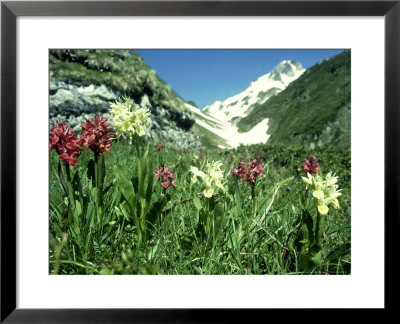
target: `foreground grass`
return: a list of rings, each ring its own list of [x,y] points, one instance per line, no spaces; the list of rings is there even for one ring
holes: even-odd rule
[[[111,146],[112,155],[105,157],[106,170],[104,190],[104,202],[101,221],[98,214],[87,166],[92,156],[87,150],[80,156],[78,166],[72,168],[72,176],[79,173],[82,202],[82,212],[73,227],[68,217],[68,198],[64,192],[58,176],[58,156],[53,150],[50,155],[50,204],[49,227],[50,242],[49,257],[49,272],[56,274],[299,274],[303,273],[326,274],[350,274],[350,252],[341,253],[338,258],[332,258],[332,252],[350,243],[350,153],[333,147],[311,151],[299,146],[292,148],[262,145],[244,146],[232,151],[213,150],[208,152],[157,151],[154,146],[145,162],[152,171],[162,165],[173,168],[177,189],[168,188],[166,194],[168,202],[155,222],[148,225],[150,234],[145,241],[139,242],[137,230],[113,171],[113,166],[117,163],[123,168],[125,177],[130,180],[134,187],[137,180],[137,169],[134,148],[121,141]],[[338,185],[343,190],[340,199],[341,208],[337,210],[331,208],[328,213],[320,266],[306,271],[299,264],[299,237],[301,221],[304,209],[300,204],[305,195],[305,185],[301,178],[304,174],[300,168],[304,158],[313,154],[318,157],[323,174],[333,170],[339,177]],[[190,166],[203,167],[206,161],[222,161],[224,173],[224,189],[210,199],[202,197],[200,185],[191,183]],[[264,178],[257,180],[253,200],[250,186],[240,181],[236,182],[230,171],[242,158],[246,161],[257,154],[264,163]],[[224,211],[213,216],[212,231],[207,234],[205,230],[204,209],[215,209],[217,205]],[[151,194],[158,197],[164,193],[159,180],[155,179]]]

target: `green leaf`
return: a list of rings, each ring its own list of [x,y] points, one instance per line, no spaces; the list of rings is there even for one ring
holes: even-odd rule
[[[151,261],[158,249],[158,244],[157,244],[151,248],[149,254],[148,252],[148,256],[147,256],[149,261]]]
[[[146,202],[146,201],[144,197],[140,197],[139,200],[140,203],[139,204],[140,208],[139,213],[140,216],[139,216],[141,223],[141,224],[145,224],[147,214],[146,216],[145,208]]]
[[[319,251],[319,252],[314,255],[313,255],[311,259],[313,263],[317,266],[320,266],[321,264],[321,251]]]
[[[54,208],[58,210],[62,210],[61,209],[64,204],[64,200],[60,195],[55,193],[56,192],[50,191],[49,196],[50,194],[50,205]]]
[[[110,269],[106,268],[105,268],[101,270],[100,270],[99,274],[102,275],[111,275],[112,273]]]
[[[147,220],[150,224],[154,225],[161,212],[164,208],[167,203],[167,199],[165,195],[162,194],[159,198],[152,206],[149,211],[149,212],[147,215]]]
[[[94,160],[90,159],[87,166],[87,176],[89,180],[90,178],[92,185],[92,187],[94,187],[96,186],[95,179],[95,173]]]
[[[98,185],[101,191],[103,191],[102,190],[104,183],[106,172],[105,164],[104,155],[101,155],[98,160],[97,162],[98,164]]]
[[[138,157],[136,161],[137,162],[138,176],[138,196],[140,197],[144,197],[144,191],[145,173],[145,168],[142,168],[142,163],[140,159]]]
[[[311,258],[310,255],[306,254],[306,252],[304,251],[302,251],[299,256],[299,265],[301,270],[307,272],[311,272],[315,267],[314,263]]]
[[[337,247],[332,251],[331,251],[325,259],[325,262],[328,263],[337,263],[339,259],[340,258],[351,252],[351,243],[343,243]]]
[[[85,198],[82,189],[81,181],[80,179],[79,172],[75,172],[72,182],[73,189],[74,191],[75,199],[79,199],[80,205],[81,203],[81,208],[85,208],[87,200],[83,199]]]
[[[151,169],[148,175],[146,193],[145,197],[146,205],[146,214],[149,210],[151,205],[152,196],[153,192],[154,176],[154,171],[153,173]],[[151,165],[151,161],[149,161],[149,165]]]
[[[198,211],[199,211],[203,208],[201,203],[200,200],[197,195],[194,195],[193,197],[193,201],[195,206]]]
[[[321,244],[322,239],[325,228],[325,221],[326,215],[322,215],[318,213],[317,216],[316,228],[315,235],[315,240]]]
[[[138,239],[140,243],[142,236],[142,229],[141,225],[139,221],[139,215],[136,208],[138,204],[136,202],[135,192],[132,183],[126,176],[123,171],[121,166],[118,164],[114,164],[114,174],[116,178],[117,182],[122,193],[129,206],[133,221],[138,231]]]
[[[125,199],[129,205],[131,209],[133,212],[135,208],[134,204],[135,205],[133,201],[135,197],[135,194],[133,186],[131,182],[126,176],[123,171],[121,166],[119,164],[115,164],[114,167],[114,174],[116,178],[119,187]]]
[[[224,205],[222,203],[218,203],[214,208],[212,214],[213,214],[214,224],[214,237],[215,239],[218,235],[222,227],[224,219],[225,213],[224,209]]]
[[[314,227],[313,223],[313,219],[312,217],[307,210],[304,210],[303,212],[302,223],[306,225],[308,237],[307,238],[311,245],[314,241],[313,227]]]
[[[75,200],[75,203],[76,213],[79,218],[82,214],[82,207],[79,200]]]
[[[149,143],[146,148],[146,150],[144,154],[143,155],[142,159],[143,161],[147,161],[148,156],[149,152]]]
[[[68,187],[66,183],[65,179],[63,175],[61,164],[59,161],[58,166],[58,173],[60,180],[60,181],[65,192],[68,197]]]
[[[236,212],[238,217],[240,217],[242,213],[241,197],[239,183],[236,177],[235,180],[235,185],[236,203]]]

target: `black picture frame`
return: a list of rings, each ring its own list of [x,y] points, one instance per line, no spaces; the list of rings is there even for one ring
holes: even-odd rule
[[[384,160],[385,204],[385,310],[395,310],[397,305],[394,296],[399,282],[394,263],[398,256],[398,243],[400,223],[399,165],[400,147],[399,140],[400,118],[400,0],[389,1],[291,1],[122,1],[75,1],[71,2],[57,1],[2,1],[1,6],[1,168],[1,316],[0,323],[96,323],[161,322],[165,323],[234,322],[243,316],[250,321],[266,310],[240,310],[216,309],[212,310],[176,309],[34,309],[16,309],[16,276],[16,165],[17,161],[16,152],[16,81],[16,19],[20,16],[385,16],[385,153]],[[380,163],[375,175],[382,177],[380,165],[382,157],[371,156],[371,168],[377,167],[374,163]]]

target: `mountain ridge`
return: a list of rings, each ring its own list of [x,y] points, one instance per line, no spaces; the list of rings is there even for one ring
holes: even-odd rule
[[[349,50],[342,53],[321,61],[308,69],[303,75],[289,85],[286,89],[263,104],[259,105],[250,113],[238,123],[238,131],[246,132],[257,124],[260,119],[269,118],[268,129],[269,138],[267,143],[274,144],[300,144],[308,147],[330,145],[350,147],[351,77],[351,54]]]
[[[243,91],[235,95],[221,101],[216,101],[213,103],[202,108],[202,112],[214,117],[224,122],[228,122],[234,125],[236,125],[239,120],[247,115],[254,108],[256,104],[261,104],[270,98],[286,88],[288,84],[296,79],[305,71],[299,62],[292,60],[284,60],[275,66],[273,70],[263,75],[251,82],[249,86]]]

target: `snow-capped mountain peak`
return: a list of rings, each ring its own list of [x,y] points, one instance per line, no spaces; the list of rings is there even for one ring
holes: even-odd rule
[[[261,104],[268,100],[272,96],[285,89],[289,84],[291,82],[298,78],[305,70],[300,63],[294,60],[284,60],[277,65],[272,71],[260,77],[256,80],[250,83],[249,87],[242,92],[223,101],[217,101],[210,105],[203,108],[202,112],[211,116],[223,122],[227,122],[235,126],[239,120],[247,115],[257,104]]]

